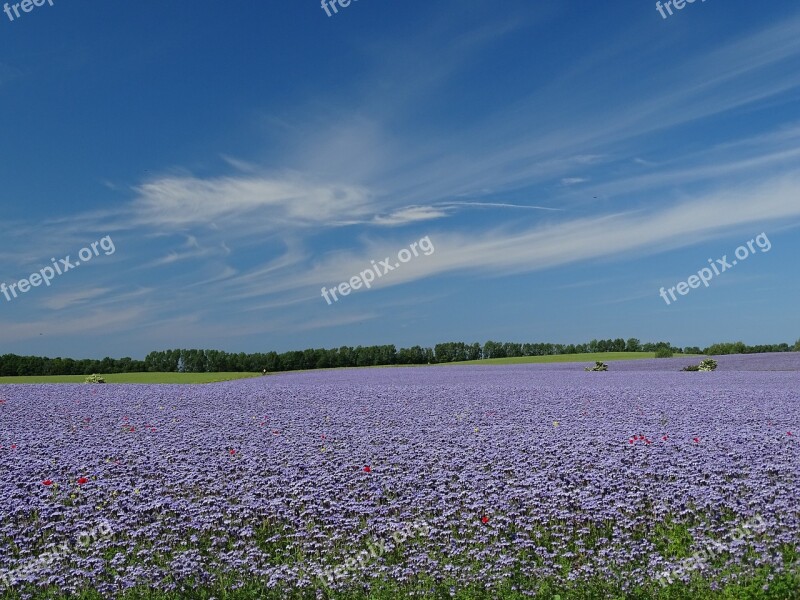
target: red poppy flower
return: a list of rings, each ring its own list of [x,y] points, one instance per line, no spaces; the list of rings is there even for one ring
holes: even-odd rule
[[[79,485],[83,485],[87,483],[88,483],[88,479],[85,477],[81,477],[77,479],[78,486]]]
[[[13,444],[9,447],[12,449],[16,449],[17,447],[17,445],[15,444]]]
[[[371,467],[369,465],[365,465],[367,466],[364,466],[363,471],[367,473],[371,473]]]
[[[694,437],[693,440],[695,443],[699,443],[700,440],[699,437]]]
[[[53,484],[53,481],[49,479],[47,479],[42,482],[44,486],[49,486]]]
[[[662,439],[663,441],[667,441],[668,437],[667,435],[663,436]]]
[[[135,432],[135,427],[131,426],[129,431],[131,432]]]
[[[234,455],[236,454],[236,450],[234,449],[230,449],[229,452],[230,455]]]
[[[634,440],[635,441],[632,437],[630,440],[629,438],[629,444],[634,444]]]
[[[787,431],[787,435],[790,436],[792,436],[793,435],[791,431]]]
[[[481,522],[485,524],[489,522],[489,517],[484,515],[484,516],[481,517]]]

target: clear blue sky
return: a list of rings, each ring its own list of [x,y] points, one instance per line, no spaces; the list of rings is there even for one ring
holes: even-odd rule
[[[799,337],[800,107],[800,8],[795,1],[712,0],[691,4],[664,20],[650,0],[587,2],[583,0],[355,1],[329,18],[317,0],[210,2],[86,2],[55,0],[13,19],[0,12],[0,280],[8,286],[98,240],[110,235],[116,252],[98,257],[10,300],[0,295],[0,352],[81,357],[143,356],[150,350],[190,346],[248,352],[381,343],[429,345],[447,340],[583,342],[593,338],[633,337],[691,345],[740,339],[748,343],[793,342]],[[764,232],[772,245],[668,305],[658,294],[735,249]],[[329,305],[320,294],[366,269],[427,235],[435,248]]]

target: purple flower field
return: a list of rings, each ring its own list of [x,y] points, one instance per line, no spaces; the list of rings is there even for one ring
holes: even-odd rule
[[[669,571],[676,586],[691,581],[713,590],[752,580],[767,593],[772,581],[792,581],[785,572],[800,550],[800,352],[775,355],[720,357],[717,372],[688,374],[677,369],[699,361],[685,358],[611,362],[609,373],[584,373],[582,364],[357,369],[294,373],[209,385],[48,385],[0,386],[0,574],[17,573],[9,591],[30,598],[49,585],[65,594],[88,588],[107,598],[152,585],[165,592],[198,587],[235,589],[255,585],[319,597],[335,597],[346,590],[392,589],[422,598],[433,588],[491,590],[499,597],[601,597],[610,592],[659,598],[658,575]],[[682,561],[716,542],[726,548],[689,570]],[[104,522],[112,532],[81,547],[75,538]],[[738,540],[730,540],[733,531],[757,518],[764,525]],[[70,548],[43,564],[39,557],[66,543]]]

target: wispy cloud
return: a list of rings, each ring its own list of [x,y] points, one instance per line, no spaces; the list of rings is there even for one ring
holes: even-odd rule
[[[70,292],[66,292],[47,295],[42,299],[41,304],[46,308],[53,310],[59,310],[79,304],[84,304],[88,301],[97,298],[106,294],[110,291],[110,288],[86,288]]]
[[[386,216],[376,216],[373,220],[374,224],[391,226],[398,225],[403,225],[420,221],[424,221],[441,218],[447,216],[447,211],[432,207],[425,207],[419,206],[417,207],[407,207],[396,211]]]
[[[694,244],[748,228],[758,228],[768,223],[790,218],[800,219],[800,205],[796,200],[800,187],[800,172],[745,188],[725,189],[666,208],[630,211],[560,221],[523,229],[506,227],[466,234],[453,231],[431,231],[429,235],[436,247],[436,253],[422,260],[415,260],[374,283],[372,287],[380,289],[436,275],[470,272],[490,277],[541,270],[579,262],[589,262],[610,257],[650,254]],[[301,271],[271,277],[269,288],[259,281],[261,293],[268,289],[276,292],[306,287],[312,289],[331,282],[342,281],[368,267],[370,259],[393,255],[408,242],[368,241],[361,252],[340,253]]]
[[[243,226],[249,229],[274,231],[285,225],[323,225],[343,219],[366,216],[370,211],[370,199],[365,189],[353,185],[314,184],[296,177],[278,178],[229,176],[210,179],[191,177],[173,177],[154,180],[138,187],[139,194],[132,206],[134,224],[159,229],[179,230],[189,227],[206,226],[211,223],[219,227]]]
[[[33,338],[42,335],[52,337],[78,335],[106,334],[135,329],[141,326],[146,311],[142,308],[131,307],[121,310],[106,311],[100,310],[92,310],[74,318],[66,319],[62,318],[0,323],[4,343]]]

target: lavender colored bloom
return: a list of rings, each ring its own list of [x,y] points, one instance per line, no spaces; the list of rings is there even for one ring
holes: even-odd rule
[[[0,386],[0,468],[1,472],[0,577],[48,553],[46,569],[22,573],[18,583],[52,581],[70,593],[89,585],[109,596],[169,577],[178,591],[185,581],[213,582],[222,572],[234,577],[240,586],[256,577],[269,587],[314,588],[322,576],[331,590],[383,580],[408,581],[429,572],[463,583],[497,584],[514,572],[562,583],[618,578],[620,590],[667,575],[677,581],[695,572],[720,584],[729,565],[744,577],[760,564],[779,567],[780,549],[797,543],[800,526],[796,494],[800,462],[800,392],[797,387],[800,353],[717,358],[719,370],[709,373],[680,372],[693,358],[611,362],[609,373],[585,373],[583,364],[472,366],[346,370],[294,373],[210,385]],[[687,541],[682,555],[667,553],[667,537],[679,530]],[[78,533],[100,529],[111,535],[92,535],[88,544],[78,544]],[[70,553],[55,554],[66,543]]]

